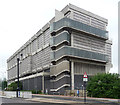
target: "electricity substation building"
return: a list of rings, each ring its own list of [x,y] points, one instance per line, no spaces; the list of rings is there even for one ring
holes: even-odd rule
[[[42,90],[43,92],[47,89],[49,93],[55,92],[59,92],[63,94],[65,90],[74,90],[81,86],[83,83],[83,75],[85,72],[90,76],[94,75],[98,73],[105,73],[109,72],[110,68],[112,67],[111,58],[111,47],[112,43],[109,39],[108,32],[106,29],[108,22],[108,20],[102,17],[80,8],[74,5],[70,4],[61,10],[62,11],[55,10],[55,16],[32,37],[20,48],[9,58],[7,60],[7,64],[8,82],[9,84],[15,81],[17,81],[17,58],[20,58],[19,67],[19,73],[20,81],[22,82],[23,86],[23,90]]]

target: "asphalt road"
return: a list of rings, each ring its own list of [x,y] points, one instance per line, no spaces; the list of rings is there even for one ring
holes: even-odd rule
[[[45,98],[43,102],[42,100],[40,101],[34,101],[28,100],[21,98],[10,98],[12,99],[8,98],[1,98],[0,101],[2,100],[2,105],[87,105],[85,104],[90,105],[120,105],[116,103],[85,103],[87,104],[81,103],[76,103],[78,102],[74,103],[63,103],[65,102],[61,103],[57,103],[51,102],[46,99]]]
[[[2,104],[0,105],[59,105],[54,103],[40,102],[36,102],[30,101],[20,98],[2,98],[1,101],[2,99]],[[64,105],[63,103],[62,105]]]
[[[77,97],[68,97],[70,98],[65,97],[61,97],[49,96],[45,95],[47,96],[37,96],[33,95],[33,98],[39,98],[37,99],[41,98],[42,99],[43,98],[47,100],[50,99],[56,100],[60,100],[64,102],[68,101],[69,104],[69,102],[72,103],[70,102],[77,103],[84,103],[84,100]],[[108,104],[113,105],[117,104],[114,102],[106,101],[96,100],[92,100],[88,99],[87,98],[86,103],[93,104],[97,104],[101,105],[99,104],[103,105],[101,104]]]

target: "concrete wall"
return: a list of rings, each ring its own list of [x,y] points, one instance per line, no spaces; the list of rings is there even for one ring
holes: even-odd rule
[[[4,91],[4,95],[8,98],[11,98],[16,97],[16,91]],[[20,92],[19,95],[19,97],[26,98],[32,98],[32,93],[30,92]]]

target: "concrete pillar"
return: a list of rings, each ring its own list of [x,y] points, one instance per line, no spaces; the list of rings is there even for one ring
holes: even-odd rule
[[[43,70],[42,82],[42,90],[44,94],[44,72]]]
[[[108,63],[107,63],[105,67],[105,72],[108,73],[109,73],[110,69],[112,66],[112,64]]]
[[[28,90],[30,90],[29,85],[30,87],[30,79],[28,79]]]
[[[74,63],[75,62],[71,61],[71,90],[74,90]]]

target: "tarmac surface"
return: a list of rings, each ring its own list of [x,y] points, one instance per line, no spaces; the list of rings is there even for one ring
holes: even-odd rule
[[[38,98],[38,100],[37,102],[35,98],[35,100],[31,100],[20,98],[2,98],[2,102],[3,100],[2,105],[120,105],[116,103],[89,103],[83,104],[85,103],[80,103],[74,102],[74,104],[71,100],[71,102],[69,101],[65,101],[67,102],[63,101],[63,102],[59,100],[46,99],[45,97],[45,99],[43,98],[44,99]]]
[[[47,95],[41,94],[43,95],[39,94],[33,94],[31,99],[15,98],[8,98],[1,96],[0,101],[2,104],[3,105],[120,105],[120,100],[116,99],[100,98],[95,98],[87,97],[86,103],[84,103],[84,98],[82,97],[69,96],[55,95]]]
[[[84,103],[84,97],[80,97],[70,96],[54,95],[47,95],[33,94],[33,96],[32,100],[36,100],[37,101],[41,99],[42,100],[47,100],[51,101],[56,102],[57,99],[60,104],[60,102],[69,103]],[[120,103],[120,100],[119,99],[115,99],[103,98],[97,98],[87,97],[86,99],[86,103],[92,103],[105,104],[103,103],[108,104],[106,103],[111,104],[118,103],[118,100]]]

